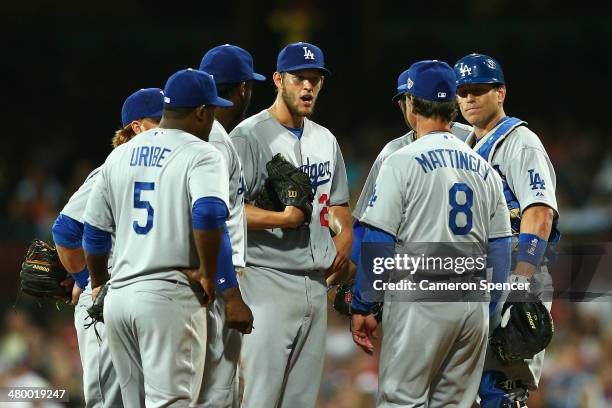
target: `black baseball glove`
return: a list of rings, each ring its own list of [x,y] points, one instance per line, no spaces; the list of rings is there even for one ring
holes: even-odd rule
[[[489,342],[491,349],[499,360],[504,363],[509,363],[533,358],[536,354],[545,349],[552,339],[554,332],[554,326],[551,314],[540,300],[532,295],[522,301],[512,302],[506,302],[502,309],[502,319],[500,325],[494,330]]]
[[[22,291],[35,297],[42,298],[70,298],[71,294],[71,287],[59,285],[70,276],[64,268],[60,260],[56,249],[54,245],[35,238],[30,246],[23,261],[20,273],[20,286]]]
[[[99,322],[104,322],[103,310],[104,308],[104,302],[109,286],[108,282],[102,286],[92,305],[86,310],[88,314],[91,319],[91,324],[89,325]]]
[[[313,207],[312,203],[314,198],[312,186],[309,177],[295,166],[289,162],[278,152],[266,165],[268,176],[267,182],[271,186],[282,206],[293,206],[297,207],[304,212],[306,223],[310,223]]]
[[[253,204],[258,207],[266,210],[275,211],[284,211],[284,206],[280,201],[277,194],[272,185],[269,178],[268,178],[265,183],[263,188],[260,193],[255,200]]]
[[[334,298],[333,307],[340,314],[350,318],[352,315],[351,310],[351,306],[353,294],[354,281],[350,281],[339,285],[336,290],[336,294]],[[383,302],[376,302],[371,311],[375,318],[378,322],[382,322]]]

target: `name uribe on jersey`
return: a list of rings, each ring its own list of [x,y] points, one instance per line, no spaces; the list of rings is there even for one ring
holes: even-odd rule
[[[121,387],[123,402],[126,407],[169,406],[181,401],[191,406],[202,406],[201,385],[205,358],[206,334],[206,307],[214,300],[216,272],[225,274],[224,283],[235,277],[232,262],[232,251],[225,223],[228,215],[228,173],[221,153],[206,142],[213,123],[215,106],[231,106],[231,102],[218,97],[214,82],[209,74],[198,70],[181,70],[168,79],[164,92],[164,109],[159,128],[147,131],[116,149],[109,155],[97,178],[86,207],[84,219],[84,244],[94,298],[109,278],[106,263],[110,246],[110,233],[115,232],[114,270],[104,307],[104,316],[110,353]]]

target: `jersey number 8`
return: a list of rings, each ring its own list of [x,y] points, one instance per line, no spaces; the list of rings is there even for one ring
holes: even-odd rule
[[[138,234],[145,235],[152,229],[153,225],[154,210],[149,201],[141,200],[141,191],[153,191],[155,187],[155,183],[151,182],[135,182],[134,187],[134,209],[147,209],[147,218],[145,226],[140,226],[136,220],[133,221],[133,227],[134,231]]]
[[[449,192],[449,201],[451,208],[449,213],[448,226],[455,235],[465,235],[471,232],[473,216],[471,209],[473,204],[473,192],[467,184],[461,183],[454,183]],[[465,225],[460,228],[457,224],[457,215],[461,213],[465,215],[466,221]],[[462,191],[465,195],[465,203],[461,204],[457,203],[457,193]]]

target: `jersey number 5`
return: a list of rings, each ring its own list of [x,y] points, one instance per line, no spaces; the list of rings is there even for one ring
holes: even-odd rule
[[[455,235],[465,235],[471,232],[473,216],[471,209],[473,204],[473,192],[467,184],[461,183],[456,183],[449,189],[449,202],[452,210],[449,213],[448,226]],[[460,228],[457,224],[457,214],[464,214],[466,219],[466,224]],[[457,193],[462,191],[465,195],[465,203],[461,204],[457,203]]]
[[[138,234],[145,235],[152,229],[153,225],[154,210],[149,201],[140,200],[141,191],[153,191],[155,187],[155,183],[151,182],[135,182],[134,187],[134,209],[147,209],[147,218],[145,226],[140,226],[136,220],[133,221],[133,227],[134,231]]]

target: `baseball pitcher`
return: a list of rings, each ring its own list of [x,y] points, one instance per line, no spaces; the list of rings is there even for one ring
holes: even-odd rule
[[[271,107],[243,121],[230,133],[243,165],[248,233],[246,267],[240,279],[240,284],[247,302],[253,310],[255,330],[243,339],[240,367],[244,391],[242,404],[244,408],[296,407],[312,408],[318,395],[323,368],[327,319],[327,302],[324,276],[347,266],[352,240],[348,190],[345,166],[337,141],[329,130],[310,120],[323,82],[331,74],[325,66],[323,53],[317,46],[307,43],[296,43],[287,45],[279,54],[273,79],[278,94]],[[332,239],[329,231],[327,215],[331,208],[342,225],[341,232]]]

